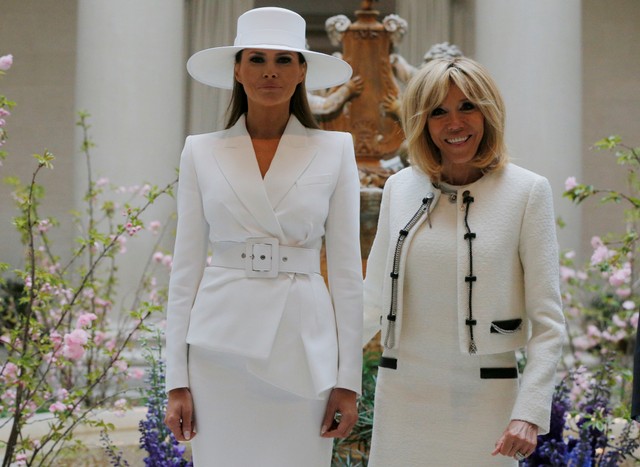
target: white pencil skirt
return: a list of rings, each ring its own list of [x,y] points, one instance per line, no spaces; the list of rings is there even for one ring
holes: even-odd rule
[[[332,454],[332,439],[319,437],[327,400],[306,399],[282,390],[257,378],[246,370],[245,358],[192,346],[189,351],[189,366],[190,388],[194,402],[194,414],[197,434],[191,443],[195,467],[308,467],[330,467]]]

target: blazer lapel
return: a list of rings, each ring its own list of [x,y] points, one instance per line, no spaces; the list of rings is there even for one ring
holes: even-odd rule
[[[284,238],[282,229],[275,215],[261,176],[251,141],[246,129],[245,120],[243,115],[233,127],[229,129],[224,139],[224,146],[215,152],[215,158],[222,172],[236,195],[253,217],[269,234],[279,238]]]
[[[264,185],[272,207],[276,208],[314,158],[319,148],[309,144],[309,137],[306,129],[295,116],[291,116],[270,167],[265,176]]]

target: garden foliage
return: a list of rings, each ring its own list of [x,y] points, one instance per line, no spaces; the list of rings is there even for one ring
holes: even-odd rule
[[[87,164],[88,188],[84,201],[84,211],[73,214],[78,235],[72,252],[58,252],[50,239],[50,231],[58,226],[58,221],[42,212],[41,205],[45,192],[38,182],[42,171],[53,169],[54,156],[48,151],[34,155],[35,166],[31,179],[25,183],[12,176],[3,180],[13,187],[13,199],[17,208],[13,223],[20,235],[24,257],[24,267],[0,263],[0,381],[0,425],[9,431],[9,437],[0,441],[0,448],[4,450],[3,467],[11,465],[54,465],[57,457],[80,446],[73,433],[82,424],[111,429],[99,418],[100,411],[124,406],[123,394],[130,379],[142,377],[142,370],[129,367],[128,352],[153,315],[163,311],[165,293],[154,274],[164,269],[161,264],[170,265],[170,258],[159,252],[149,262],[132,301],[117,303],[118,258],[126,253],[129,242],[146,235],[148,244],[159,244],[161,224],[155,220],[145,225],[144,213],[158,198],[171,195],[176,180],[161,188],[150,185],[135,187],[115,187],[105,178],[94,180],[91,167],[88,115],[81,112],[78,123],[84,134],[82,149]],[[48,433],[36,439],[30,437],[27,426],[37,420],[47,425]],[[1,114],[6,118],[13,103],[0,95]],[[1,119],[0,140],[7,140],[6,119]],[[6,57],[0,57],[0,68],[8,69]],[[115,201],[108,196],[121,197],[124,201]]]
[[[82,149],[86,161],[88,181],[83,211],[75,213],[76,241],[73,251],[60,254],[50,240],[50,231],[58,226],[58,221],[40,211],[45,189],[38,182],[42,171],[53,169],[54,156],[46,150],[36,155],[32,178],[25,183],[11,176],[4,180],[12,186],[16,213],[13,223],[20,235],[24,267],[0,263],[0,425],[9,428],[9,438],[0,442],[5,454],[2,465],[53,465],[60,454],[80,447],[72,434],[83,424],[103,427],[103,441],[113,465],[129,465],[107,438],[111,426],[99,420],[100,410],[124,407],[128,380],[142,377],[141,371],[129,367],[132,344],[150,331],[149,320],[162,314],[166,301],[166,278],[172,257],[159,250],[163,223],[144,220],[146,210],[160,197],[171,196],[176,180],[161,188],[149,184],[135,187],[115,187],[105,178],[94,180],[91,167],[88,115],[81,112],[78,123],[84,134]],[[618,136],[599,141],[595,147],[616,161],[628,175],[625,190],[602,189],[567,178],[564,196],[578,204],[590,198],[624,206],[623,230],[592,238],[593,253],[586,266],[577,266],[574,252],[565,252],[560,259],[564,309],[569,337],[553,401],[551,432],[539,438],[537,451],[523,463],[528,466],[613,466],[629,460],[637,460],[640,436],[630,414],[633,359],[640,301],[636,263],[640,214],[640,149],[624,145]],[[147,452],[146,465],[192,465],[184,457],[184,449],[164,426],[164,365],[160,349],[161,338],[146,348],[147,377],[144,392],[148,414],[140,425],[140,447]],[[334,466],[366,466],[371,439],[378,351],[365,352],[360,419],[349,438],[334,442]],[[132,302],[117,302],[118,260],[142,236],[157,240]],[[9,137],[5,126],[15,104],[0,94],[0,148]],[[38,418],[48,422],[47,435],[32,439],[25,428]],[[13,56],[0,56],[0,77],[12,66]],[[8,155],[0,150],[0,164]]]

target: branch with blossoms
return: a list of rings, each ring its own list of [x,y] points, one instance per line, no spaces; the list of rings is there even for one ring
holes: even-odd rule
[[[625,202],[624,219],[625,232],[593,237],[591,241],[593,252],[587,266],[582,270],[576,269],[571,254],[565,254],[561,261],[561,273],[564,290],[564,301],[570,332],[572,355],[578,362],[598,361],[605,354],[616,355],[613,364],[618,366],[621,378],[618,395],[626,408],[629,399],[632,361],[638,322],[638,276],[635,264],[639,252],[638,223],[640,219],[640,149],[623,144],[619,136],[611,136],[597,142],[594,147],[608,156],[613,156],[626,173],[626,190],[600,189],[588,184],[578,183],[574,177],[566,179],[564,196],[578,204],[591,197],[599,195],[602,204]]]
[[[640,444],[640,434],[631,418],[632,372],[640,305],[636,264],[636,259],[639,253],[638,226],[640,219],[640,185],[638,175],[640,168],[640,150],[623,144],[619,137],[613,136],[595,143],[595,148],[605,154],[613,157],[626,173],[626,184],[623,190],[603,189],[579,182],[573,176],[566,179],[564,196],[578,204],[595,196],[602,203],[621,203],[625,206],[621,233],[611,232],[601,236],[594,236],[591,241],[593,251],[587,263],[581,267],[575,264],[575,252],[564,252],[560,260],[560,269],[563,304],[569,339],[569,352],[563,360],[565,376],[555,393],[552,409],[552,425],[550,434],[538,437],[538,448],[524,465],[590,465],[595,467],[616,466],[625,461],[637,461]]]
[[[140,237],[145,231],[157,236],[162,223],[153,220],[146,228],[143,218],[147,210],[161,197],[172,196],[177,179],[161,188],[147,184],[129,191],[130,199],[122,205],[106,198],[108,182],[103,179],[94,182],[91,175],[89,150],[93,145],[88,136],[87,113],[82,113],[79,122],[85,135],[82,146],[87,162],[89,183],[86,214],[76,214],[76,224],[82,234],[77,240],[78,246],[65,266],[55,254],[48,232],[59,223],[54,219],[40,216],[39,209],[45,190],[36,182],[40,172],[53,167],[54,156],[47,151],[35,156],[38,164],[29,184],[24,187],[16,177],[6,180],[14,186],[13,196],[20,213],[13,222],[21,235],[26,254],[25,269],[12,271],[20,285],[12,298],[0,301],[0,342],[7,354],[7,359],[0,367],[0,416],[6,417],[0,424],[10,426],[9,439],[0,442],[5,451],[2,467],[13,465],[52,465],[68,444],[74,446],[73,432],[81,425],[99,426],[106,430],[113,428],[94,416],[107,407],[122,406],[122,399],[115,400],[126,390],[127,379],[140,376],[140,372],[131,370],[125,355],[152,316],[161,314],[166,293],[156,277],[157,272],[167,276],[167,269],[151,270],[160,265],[151,253],[134,298],[125,319],[114,307],[117,278],[117,258],[126,252],[127,239]],[[38,439],[31,439],[26,428],[36,414],[49,414],[48,432]],[[123,222],[115,221],[118,212],[123,214]],[[121,317],[121,322],[115,326],[114,315]],[[9,265],[0,265],[0,270],[7,272]],[[4,278],[0,286],[7,286]]]
[[[10,110],[15,106],[15,102],[9,100],[4,95],[0,95],[0,148],[6,143],[8,136],[6,129],[6,118],[11,115]],[[9,53],[8,55],[0,56],[0,77],[4,75],[7,70],[13,65],[13,56]],[[6,158],[7,154],[4,150],[0,149],[0,166],[2,166],[2,161]]]

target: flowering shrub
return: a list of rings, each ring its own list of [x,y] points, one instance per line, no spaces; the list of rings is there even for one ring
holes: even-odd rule
[[[4,352],[0,370],[0,416],[5,417],[0,423],[9,427],[9,438],[0,442],[6,453],[2,465],[52,465],[64,446],[73,440],[74,430],[81,424],[110,428],[98,417],[87,417],[97,413],[98,409],[111,407],[122,398],[126,380],[140,374],[131,370],[125,356],[139,332],[145,329],[149,317],[163,309],[165,292],[149,267],[145,271],[132,303],[116,307],[117,259],[127,251],[127,241],[142,235],[145,228],[143,214],[160,196],[171,195],[175,180],[162,189],[149,185],[127,189],[116,189],[116,194],[125,192],[129,199],[122,203],[107,199],[110,189],[108,179],[93,180],[90,168],[90,149],[93,145],[88,136],[87,114],[81,113],[78,123],[84,133],[82,148],[86,158],[89,179],[85,212],[76,214],[75,223],[80,234],[76,240],[77,246],[66,261],[57,255],[48,233],[59,224],[56,220],[40,213],[40,204],[45,190],[37,182],[40,171],[53,168],[54,156],[48,151],[35,156],[37,164],[29,184],[12,177],[4,180],[14,187],[13,197],[19,211],[13,222],[21,235],[25,256],[25,268],[10,270],[10,265],[0,263],[0,272],[13,276],[0,279],[0,317],[0,350]],[[37,413],[48,418],[48,432],[38,439],[31,438],[25,428]],[[152,222],[148,235],[158,234],[160,225]],[[0,69],[6,69],[12,60],[0,57]],[[2,97],[3,107],[10,104]],[[6,140],[6,130],[0,135]]]
[[[632,421],[614,416],[615,408],[611,392],[616,386],[611,359],[607,359],[592,372],[583,367],[572,369],[556,388],[553,399],[550,432],[546,435],[539,437],[537,451],[522,463],[526,466],[588,466],[611,467],[618,466],[627,459],[639,460],[633,454],[640,446],[640,439]]]
[[[146,418],[140,422],[140,430],[141,434],[140,445],[149,455],[143,459],[147,467],[164,466],[192,467],[193,463],[184,458],[186,444],[180,444],[164,423],[164,418],[167,401],[165,390],[165,371],[160,344],[162,338],[158,334],[155,347],[147,346],[145,355],[149,370],[147,381],[146,401],[147,413]]]
[[[612,233],[592,239],[593,254],[585,268],[576,268],[574,252],[566,252],[561,259],[561,274],[564,306],[569,335],[569,353],[565,361],[565,377],[556,390],[553,403],[551,433],[539,437],[537,451],[523,464],[527,465],[574,466],[616,466],[627,460],[639,460],[635,452],[640,445],[640,435],[631,418],[632,372],[640,303],[637,273],[634,269],[635,259],[638,254],[638,222],[640,218],[640,185],[638,177],[640,166],[640,150],[623,145],[619,137],[610,137],[597,142],[595,148],[612,152],[618,163],[627,170],[627,191],[606,190],[580,183],[573,177],[566,179],[564,196],[578,204],[593,196],[600,195],[602,203],[627,203],[624,211],[626,230],[620,234]]]

